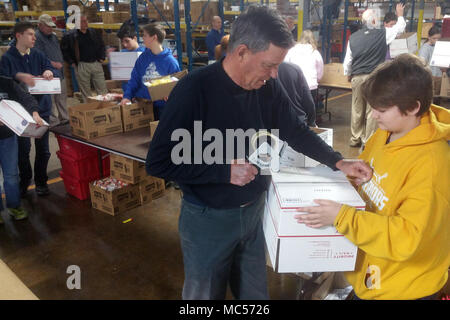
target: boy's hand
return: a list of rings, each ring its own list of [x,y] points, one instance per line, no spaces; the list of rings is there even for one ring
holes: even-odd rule
[[[24,83],[28,86],[30,87],[34,87],[35,86],[35,82],[33,78],[33,75],[26,73],[18,72],[15,77],[16,79],[17,80]]]
[[[48,80],[52,80],[53,78],[53,74],[50,70],[46,70],[42,75],[44,79]]]
[[[128,104],[132,102],[128,99],[126,98],[123,98],[120,103],[120,105],[123,105],[121,106]]]
[[[342,204],[329,200],[314,200],[315,203],[319,204],[319,206],[301,207],[296,210],[299,212],[306,212],[309,214],[298,214],[294,216],[298,223],[303,223],[307,226],[313,228],[321,228],[321,227],[333,225],[336,218],[341,208]]]
[[[45,125],[42,118],[40,116],[38,112],[34,111],[32,114],[34,120],[38,125],[39,126],[43,126]]]
[[[361,160],[346,159],[342,159],[336,163],[336,167],[344,173],[349,177],[353,179],[356,184],[359,185],[370,180],[372,176],[373,170],[365,163]]]

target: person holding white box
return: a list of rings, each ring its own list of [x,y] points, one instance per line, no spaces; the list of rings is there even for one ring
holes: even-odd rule
[[[6,207],[8,208],[9,214],[17,220],[25,219],[28,215],[27,212],[21,205],[18,166],[18,152],[17,135],[0,121],[0,165],[3,175],[3,183],[6,199]],[[43,121],[40,117],[38,111],[38,105],[37,101],[11,78],[0,76],[0,100],[5,99],[14,100],[22,104],[33,117],[38,124],[42,125]],[[4,210],[2,201],[0,198],[0,212]],[[0,224],[3,224],[3,220],[0,214]]]
[[[368,141],[360,159],[370,164],[373,169],[373,178],[359,188],[360,195],[367,202],[366,211],[359,211],[350,206],[327,200],[316,200],[317,206],[302,208],[298,211],[309,213],[294,216],[298,221],[314,228],[319,228],[326,225],[334,225],[336,229],[359,248],[355,271],[346,273],[347,281],[353,286],[356,296],[361,299],[433,299],[448,281],[448,269],[450,262],[450,242],[448,238],[450,227],[450,190],[448,186],[450,179],[450,149],[447,142],[450,138],[450,111],[432,104],[432,75],[422,60],[411,54],[403,54],[379,67],[368,78],[362,88],[364,96],[373,108],[372,115],[380,127]]]
[[[52,66],[48,58],[39,50],[34,48],[36,39],[34,27],[30,22],[17,22],[13,30],[13,34],[15,38],[15,43],[2,57],[0,64],[0,75],[8,76],[23,83],[29,87],[33,87],[35,83],[34,77],[42,77],[48,80],[52,80],[55,70]],[[49,190],[47,184],[47,167],[49,159],[51,155],[49,149],[49,135],[48,131],[40,138],[34,140],[35,144],[36,153],[34,165],[34,177],[36,188],[36,193],[40,196],[49,195]],[[31,143],[30,138],[24,137],[18,137],[19,151],[19,167],[21,194],[25,196],[27,191],[33,177],[33,172],[30,161],[30,155]],[[48,93],[34,96],[38,102],[40,115],[48,124],[52,108],[51,97]]]

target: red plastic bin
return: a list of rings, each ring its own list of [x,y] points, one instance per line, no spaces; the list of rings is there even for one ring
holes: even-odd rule
[[[85,200],[90,198],[89,181],[87,180],[79,180],[67,175],[62,171],[60,171],[60,175],[63,180],[65,188],[67,193],[73,196],[74,196],[80,200]]]
[[[56,151],[57,155],[60,160],[63,172],[65,176],[70,176],[76,179],[81,180],[97,179],[100,178],[100,174],[97,153],[95,153],[95,156],[78,160],[72,158],[66,154],[60,151]]]
[[[61,152],[75,160],[80,160],[86,158],[92,157],[97,155],[97,148],[85,145],[76,141],[65,138],[59,135],[56,135],[59,147]]]

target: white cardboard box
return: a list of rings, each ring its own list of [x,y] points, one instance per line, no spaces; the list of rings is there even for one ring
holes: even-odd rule
[[[19,136],[25,137],[29,137],[40,138],[47,131],[49,127],[48,123],[44,122],[45,126],[38,126],[31,115],[24,109],[22,105],[17,102],[10,100],[1,100],[0,105],[0,121],[11,129],[15,133]]]
[[[136,61],[142,52],[111,52],[109,58],[110,58],[110,62],[111,80],[130,80],[132,71],[134,67]]]
[[[53,78],[52,80],[48,80],[40,77],[34,77],[35,85],[34,87],[28,87],[29,89],[29,93],[33,95],[44,94],[61,94],[61,82],[59,78]]]
[[[309,174],[290,175],[285,173],[273,173],[271,185],[267,194],[266,205],[263,220],[263,225],[268,253],[274,270],[281,273],[292,272],[320,272],[349,271],[354,270],[358,248],[342,235],[332,226],[316,229],[298,223],[294,216],[301,213],[296,211],[297,207],[314,205],[313,199],[328,199],[354,206],[360,209],[365,209],[365,203],[350,183],[346,181],[343,174],[324,167],[310,169]]]
[[[287,145],[281,153],[280,158],[280,167],[314,167],[320,164],[319,162],[310,158],[306,156],[301,153],[297,152]],[[333,129],[329,128],[310,128],[315,132],[316,132],[318,136],[322,138],[328,145],[333,146]]]
[[[450,68],[450,41],[437,41],[434,48],[432,57],[430,63],[431,66],[434,66],[446,68]]]
[[[404,33],[399,35],[389,46],[390,51],[390,55],[393,59],[394,58],[399,55],[405,53],[414,53],[416,52],[418,47],[417,38],[417,33],[413,33],[411,32],[409,33]]]

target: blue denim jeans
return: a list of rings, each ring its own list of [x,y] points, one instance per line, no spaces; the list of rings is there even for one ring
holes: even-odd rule
[[[4,180],[3,185],[5,191],[6,203],[7,208],[16,208],[20,206],[19,174],[18,171],[18,151],[17,136],[16,135],[4,139],[0,139],[0,165],[3,175]],[[3,210],[3,204],[0,197],[0,210]]]
[[[249,206],[232,209],[216,209],[200,206],[183,200],[179,222],[179,231],[183,256],[185,277],[182,298],[186,300],[196,299],[203,300],[220,300],[225,299],[228,283],[234,298],[239,299],[268,299],[267,280],[264,243],[264,237],[261,219],[264,207],[264,194]]]
[[[48,180],[47,171],[48,162],[51,155],[49,149],[49,130],[39,139],[34,139],[35,149],[34,174],[34,179],[36,186],[45,186]],[[33,176],[33,173],[30,161],[31,138],[23,137],[18,137],[19,153],[18,151],[19,160],[19,164],[20,186],[23,188],[28,187]],[[49,122],[49,118],[42,118],[46,121]]]

